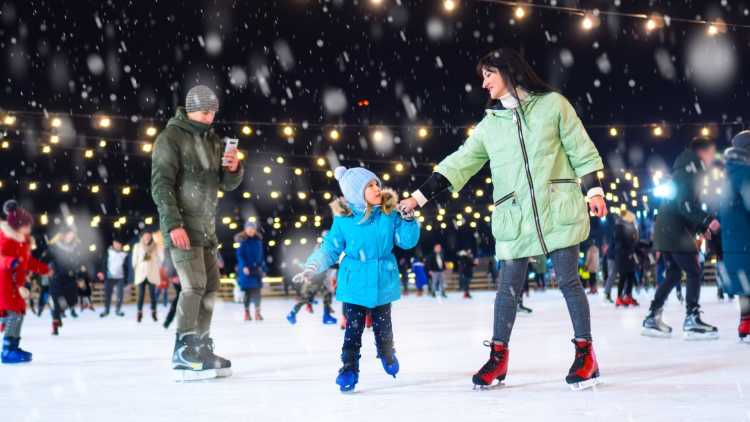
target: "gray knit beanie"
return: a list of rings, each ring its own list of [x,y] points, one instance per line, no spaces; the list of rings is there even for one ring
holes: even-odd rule
[[[185,108],[188,113],[199,111],[210,111],[216,113],[219,109],[219,103],[216,94],[208,87],[204,85],[199,85],[190,89],[187,94],[186,99]]]

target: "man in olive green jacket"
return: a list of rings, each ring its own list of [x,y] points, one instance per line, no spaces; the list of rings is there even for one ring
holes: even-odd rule
[[[211,128],[218,106],[218,98],[207,86],[196,86],[188,92],[185,108],[178,107],[175,115],[156,139],[152,160],[152,197],[158,208],[161,229],[182,285],[177,308],[177,336],[173,358],[173,368],[178,380],[202,379],[231,375],[230,362],[213,354],[213,342],[209,335],[212,313],[220,276],[216,257],[218,243],[215,226],[218,190],[231,191],[239,186],[243,177],[243,169],[239,161],[236,148],[226,151],[223,143]]]

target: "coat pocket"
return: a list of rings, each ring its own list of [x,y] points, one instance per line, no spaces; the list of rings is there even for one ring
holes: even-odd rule
[[[492,217],[492,233],[496,241],[511,241],[515,240],[520,236],[521,228],[521,222],[522,218],[521,209],[516,200],[515,192],[511,192],[495,202]]]
[[[194,249],[185,250],[175,248],[170,251],[172,257],[175,264],[188,262],[194,259],[196,255]]]
[[[585,220],[588,215],[586,208],[586,203],[580,188],[576,179],[551,179],[549,188],[550,200],[550,209],[554,223],[564,225],[570,225],[579,223]]]

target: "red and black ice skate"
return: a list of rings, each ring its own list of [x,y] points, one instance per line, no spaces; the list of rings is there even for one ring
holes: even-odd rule
[[[496,379],[501,383],[506,378],[508,366],[508,361],[509,351],[504,344],[485,342],[486,346],[490,347],[490,358],[479,371],[471,378],[475,387],[485,388],[491,386]]]
[[[592,341],[588,340],[583,340],[576,339],[572,340],[575,346],[575,359],[566,378],[566,381],[574,391],[582,390],[593,387],[599,383],[599,370],[594,351]]]
[[[738,328],[738,332],[740,341],[750,343],[750,315],[741,317],[741,320]]]

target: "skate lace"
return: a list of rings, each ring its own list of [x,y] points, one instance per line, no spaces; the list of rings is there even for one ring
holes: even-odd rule
[[[492,350],[490,359],[485,363],[479,371],[480,374],[484,374],[493,372],[498,363],[502,361],[505,351],[500,352],[496,352]],[[488,341],[484,341],[483,345],[487,347],[492,348],[492,342]]]

